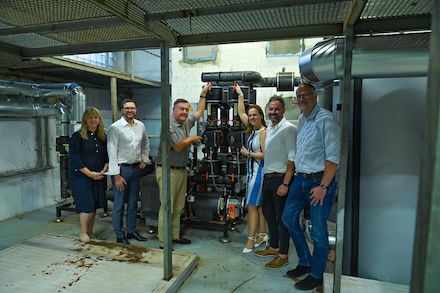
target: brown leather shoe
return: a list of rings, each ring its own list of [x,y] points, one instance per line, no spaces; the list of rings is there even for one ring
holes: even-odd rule
[[[263,257],[271,257],[278,256],[279,253],[278,250],[276,250],[270,247],[270,246],[265,249],[266,250],[256,251],[255,254],[256,256]]]
[[[277,269],[286,265],[288,265],[288,258],[282,258],[279,256],[277,256],[277,257],[265,265],[265,268],[268,269]]]

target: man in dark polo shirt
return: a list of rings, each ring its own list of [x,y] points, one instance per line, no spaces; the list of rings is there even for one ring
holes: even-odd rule
[[[201,138],[200,136],[189,136],[190,130],[194,125],[196,121],[202,116],[206,106],[206,94],[211,88],[209,81],[203,88],[201,92],[197,108],[194,113],[189,113],[190,109],[189,103],[184,99],[177,99],[173,105],[173,110],[170,123],[170,130],[167,138],[161,137],[160,145],[162,145],[162,139],[168,139],[171,143],[171,147],[168,154],[170,165],[170,183],[171,205],[171,213],[172,235],[173,242],[183,244],[190,244],[191,240],[181,237],[180,232],[180,215],[185,206],[185,199],[187,188],[187,172],[186,167],[189,157],[190,146],[199,142]],[[156,160],[156,178],[160,191],[160,199],[162,199],[162,158],[161,149],[159,146],[159,151]],[[162,203],[159,210],[158,225],[159,246],[163,248],[163,207]]]

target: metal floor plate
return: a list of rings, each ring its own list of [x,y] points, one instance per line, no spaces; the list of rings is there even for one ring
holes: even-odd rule
[[[0,252],[0,262],[3,268],[9,268],[0,274],[0,282],[1,292],[90,292],[91,288],[100,288],[91,291],[108,292],[175,292],[186,278],[187,273],[193,270],[197,261],[197,255],[179,252],[173,252],[173,278],[168,281],[163,280],[163,254],[162,250],[130,245],[119,245],[115,243],[100,241],[93,241],[88,244],[84,244],[77,240],[69,237],[52,235],[42,235],[30,239],[21,244],[12,246]]]

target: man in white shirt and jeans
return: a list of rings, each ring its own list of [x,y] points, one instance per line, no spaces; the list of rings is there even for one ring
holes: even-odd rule
[[[138,241],[145,241],[148,239],[136,232],[136,226],[138,202],[138,197],[140,189],[140,171],[145,168],[148,164],[152,164],[149,158],[150,148],[149,141],[144,124],[140,121],[134,118],[137,112],[135,101],[131,99],[125,99],[121,104],[121,109],[123,116],[109,127],[107,134],[107,147],[109,159],[109,169],[106,174],[111,176],[114,193],[112,220],[118,243],[130,244],[127,239],[134,239]],[[123,221],[125,198],[127,202],[127,237],[123,229]]]

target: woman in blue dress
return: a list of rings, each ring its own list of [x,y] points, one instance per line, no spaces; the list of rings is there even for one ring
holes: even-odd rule
[[[106,143],[106,137],[102,117],[98,109],[91,107],[86,109],[83,115],[80,130],[73,133],[69,142],[69,171],[68,175],[70,187],[74,198],[76,211],[80,214],[80,241],[87,243],[93,234],[93,229],[96,210],[105,206],[106,197],[105,193],[106,187],[106,182],[104,174],[108,166],[108,159]]]
[[[238,95],[238,113],[243,124],[246,124],[246,132],[248,136],[247,147],[242,146],[240,153],[247,157],[247,174],[246,197],[246,201],[248,212],[248,225],[249,231],[248,240],[243,249],[243,253],[249,253],[253,251],[254,247],[258,247],[264,242],[267,247],[269,240],[266,228],[266,221],[262,212],[262,191],[264,159],[266,132],[266,127],[263,110],[257,105],[250,105],[246,114],[244,102],[244,96],[240,87],[236,83],[235,88]],[[258,229],[258,237],[256,234]]]

